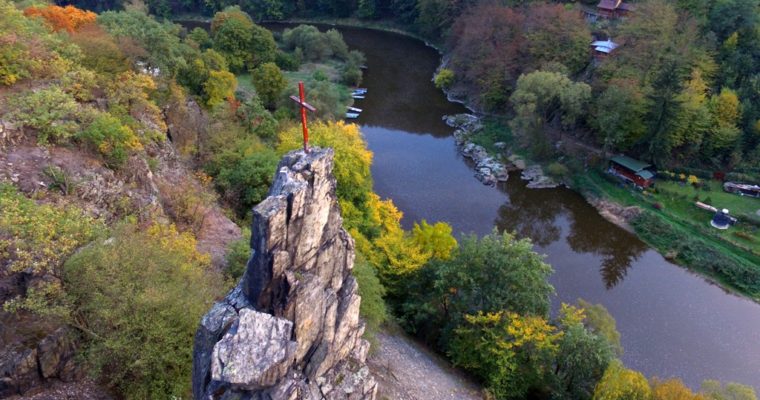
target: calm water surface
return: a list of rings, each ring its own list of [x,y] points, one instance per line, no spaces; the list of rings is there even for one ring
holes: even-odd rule
[[[372,171],[376,193],[385,198],[391,198],[404,215],[403,223],[407,227],[418,220],[447,221],[459,233],[486,234],[494,228],[516,232],[521,237],[531,237],[537,249],[556,270],[550,279],[557,293],[553,300],[555,307],[561,302],[573,303],[579,298],[604,305],[616,319],[625,352],[622,358],[626,366],[639,370],[649,377],[679,377],[695,389],[704,378],[734,381],[760,388],[760,305],[730,294],[666,260],[631,234],[606,221],[578,194],[566,189],[531,190],[516,176],[496,188],[486,187],[473,177],[473,172],[456,150],[450,128],[441,122],[441,115],[466,112],[461,106],[448,102],[429,80],[439,62],[439,54],[419,41],[391,33],[341,27],[346,43],[366,53],[368,67],[363,85],[368,88],[367,99],[357,101],[356,106],[365,110],[358,122],[374,156]]]

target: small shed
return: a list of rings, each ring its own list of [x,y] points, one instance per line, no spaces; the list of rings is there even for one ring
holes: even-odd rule
[[[652,165],[640,161],[626,156],[616,156],[610,159],[609,172],[635,184],[640,187],[645,188],[650,187],[654,182],[655,173],[651,170]]]
[[[592,42],[591,45],[595,58],[599,59],[607,57],[614,50],[619,46],[610,39],[605,40],[600,40]]]

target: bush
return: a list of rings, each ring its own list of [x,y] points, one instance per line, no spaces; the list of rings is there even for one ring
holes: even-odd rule
[[[278,51],[275,59],[275,63],[280,69],[288,71],[297,71],[300,66],[300,62],[296,56],[291,54],[286,53],[282,51]]]
[[[569,176],[570,172],[568,168],[564,165],[558,162],[553,162],[546,167],[546,171],[550,176],[561,179]]]
[[[383,323],[387,320],[388,314],[383,296],[385,295],[385,289],[380,281],[375,270],[366,260],[359,256],[356,261],[352,272],[358,283],[359,287],[359,293],[362,299],[360,309],[361,315],[367,323],[367,332],[371,335],[375,334]]]
[[[244,216],[250,209],[266,197],[273,179],[276,167],[279,162],[278,156],[271,150],[262,150],[241,159],[237,162],[226,165],[220,170],[215,183],[230,203],[234,204],[239,216]]]
[[[39,205],[19,194],[13,186],[0,183],[0,256],[6,274],[23,273],[44,278],[33,287],[29,287],[24,296],[17,297],[3,304],[3,308],[7,311],[14,312],[24,310],[43,316],[65,316],[66,312],[61,306],[62,287],[55,278],[61,277],[60,267],[64,260],[75,251],[95,238],[101,225],[74,207],[52,207],[48,205]]]
[[[34,91],[28,91],[15,98],[11,103],[11,117],[22,125],[35,129],[37,133],[37,142],[41,145],[47,144],[50,139],[59,143],[64,143],[75,133],[79,126],[76,120],[76,113],[78,106],[73,96],[65,92],[59,86],[52,86],[47,88]]]
[[[92,367],[94,373],[129,399],[164,399],[172,397],[189,397],[192,365],[193,338],[199,320],[222,291],[223,280],[210,267],[210,256],[197,252],[195,240],[189,233],[180,234],[171,226],[154,225],[144,232],[131,225],[118,228],[113,238],[83,249],[66,262],[64,269],[64,279],[73,314],[72,324],[84,334],[86,341],[82,356]]]
[[[440,70],[434,79],[434,83],[437,88],[442,89],[446,89],[452,85],[454,81],[454,71],[445,68]]]
[[[126,162],[130,151],[143,149],[139,139],[130,128],[122,124],[119,119],[108,114],[100,112],[90,126],[78,135],[78,139],[93,146],[100,154],[104,156],[107,164],[111,167],[116,168],[120,167]]]
[[[228,245],[226,257],[227,266],[226,273],[234,283],[242,277],[246,269],[248,261],[251,255],[251,247],[250,242],[251,236],[251,232],[249,228],[244,228],[242,231],[242,237],[238,240],[232,242]]]

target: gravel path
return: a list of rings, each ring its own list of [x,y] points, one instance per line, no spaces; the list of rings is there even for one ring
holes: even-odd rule
[[[439,356],[424,348],[402,333],[394,334],[384,332],[377,334],[378,348],[368,359],[369,366],[379,383],[379,391],[378,400],[392,399],[397,400],[441,400],[446,399],[469,400],[478,400],[482,399],[480,387],[451,366]]]

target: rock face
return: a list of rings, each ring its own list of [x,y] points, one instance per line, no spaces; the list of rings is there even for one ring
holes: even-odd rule
[[[307,154],[300,150],[287,154],[281,162],[268,198],[254,208],[251,245],[252,253],[244,276],[237,287],[203,317],[195,338],[193,374],[193,390],[195,399],[375,399],[377,386],[365,363],[369,345],[363,338],[364,325],[359,319],[360,298],[356,281],[351,274],[354,260],[354,242],[342,226],[342,220],[335,192],[335,179],[332,173],[334,153],[331,149],[314,148]]]

